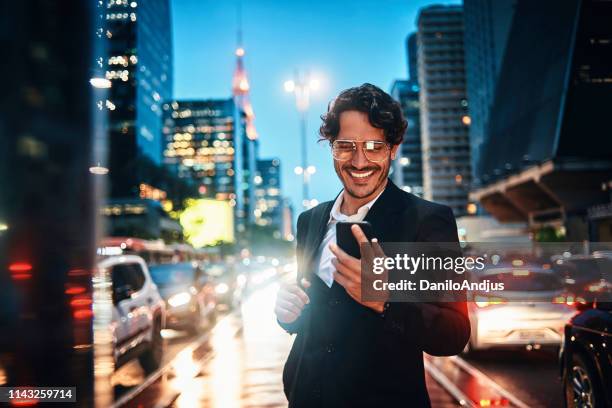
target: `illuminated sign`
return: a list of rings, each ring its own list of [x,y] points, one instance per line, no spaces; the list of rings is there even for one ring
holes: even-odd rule
[[[233,208],[229,201],[225,201],[206,199],[192,199],[187,201],[185,210],[181,213],[179,218],[186,240],[196,248],[217,244],[221,242],[234,242]]]

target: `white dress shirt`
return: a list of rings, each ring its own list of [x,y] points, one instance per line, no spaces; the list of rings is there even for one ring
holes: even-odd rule
[[[316,273],[328,287],[332,286],[334,279],[333,275],[335,271],[335,268],[331,261],[335,256],[329,248],[330,244],[336,244],[336,229],[335,227],[337,222],[356,222],[363,221],[370,209],[382,193],[382,190],[375,198],[358,209],[356,214],[348,216],[344,214],[340,211],[343,200],[344,189],[336,199],[331,210],[326,232],[322,242],[317,251],[319,259],[319,267]]]

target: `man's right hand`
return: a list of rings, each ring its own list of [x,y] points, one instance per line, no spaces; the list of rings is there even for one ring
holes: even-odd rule
[[[278,293],[275,308],[276,315],[280,323],[289,324],[295,322],[301,314],[304,307],[310,301],[308,296],[304,290],[296,284],[283,284]],[[303,278],[301,282],[304,288],[310,287],[310,282]]]

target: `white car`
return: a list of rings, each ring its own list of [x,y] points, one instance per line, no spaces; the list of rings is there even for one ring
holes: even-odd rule
[[[165,325],[166,314],[164,301],[150,275],[147,265],[141,257],[134,255],[123,255],[105,258],[98,263],[98,267],[108,270],[112,280],[113,313],[112,317],[111,330],[113,334],[115,367],[118,367],[132,359],[137,357],[145,372],[149,373],[157,369],[161,364],[164,348],[164,343],[161,332]]]
[[[496,283],[504,282],[505,291],[490,293],[468,293],[469,316],[471,325],[471,336],[465,352],[497,348],[525,348],[529,350],[543,348],[558,348],[562,341],[564,325],[575,313],[573,296],[565,292],[561,279],[553,270],[526,266],[520,268],[511,266],[491,268],[486,270],[477,277],[482,281],[487,280]]]

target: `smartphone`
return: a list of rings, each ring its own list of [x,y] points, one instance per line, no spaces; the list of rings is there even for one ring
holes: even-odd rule
[[[370,223],[366,221],[362,221],[360,222],[338,222],[336,225],[336,241],[338,246],[348,254],[356,258],[360,258],[360,247],[351,229],[351,225],[358,224],[369,241],[374,237],[373,229]]]

